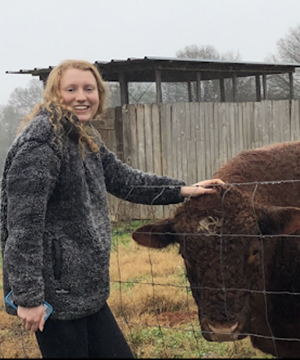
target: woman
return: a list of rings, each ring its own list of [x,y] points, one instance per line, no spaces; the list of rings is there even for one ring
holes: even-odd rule
[[[67,60],[55,67],[50,74],[44,92],[44,101],[36,106],[21,124],[17,137],[8,152],[2,179],[1,224],[1,246],[3,258],[3,274],[4,296],[12,290],[17,312],[6,304],[6,311],[21,318],[26,329],[35,333],[43,357],[110,357],[134,357],[106,302],[109,295],[109,261],[111,241],[111,233],[106,192],[131,202],[156,205],[180,203],[185,197],[214,192],[213,187],[206,189],[206,185],[223,182],[217,179],[188,186],[182,181],[136,170],[123,163],[105,147],[93,126],[93,121],[103,113],[106,92],[104,83],[97,69],[87,61]],[[54,311],[44,325],[44,300],[52,305]]]

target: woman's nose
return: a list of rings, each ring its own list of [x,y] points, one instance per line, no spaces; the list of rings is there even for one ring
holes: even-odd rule
[[[82,101],[86,100],[86,95],[84,91],[82,90],[77,90],[75,99],[78,101]]]

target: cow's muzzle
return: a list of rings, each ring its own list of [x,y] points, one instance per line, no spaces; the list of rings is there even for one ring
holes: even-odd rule
[[[203,320],[201,323],[201,328],[203,337],[208,341],[221,342],[239,340],[246,337],[247,335],[241,333],[242,328],[243,330],[244,324],[237,322],[234,323],[212,322],[208,320]]]

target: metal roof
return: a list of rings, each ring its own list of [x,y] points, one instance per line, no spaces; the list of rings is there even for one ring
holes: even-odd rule
[[[155,82],[156,76],[156,70],[160,71],[162,82],[174,82],[195,81],[197,77],[197,73],[201,73],[201,80],[208,80],[224,78],[232,78],[234,74],[239,77],[291,73],[295,72],[295,69],[300,67],[300,63],[273,63],[217,60],[201,59],[173,58],[155,57],[145,56],[144,58],[113,59],[110,61],[95,61],[95,64],[105,81],[109,81],[116,82],[120,81],[120,75],[124,76],[124,79],[129,82]],[[30,70],[22,69],[18,71],[6,71],[7,74],[30,74],[34,76],[39,76],[41,80],[46,80],[54,65],[47,68],[35,68]]]

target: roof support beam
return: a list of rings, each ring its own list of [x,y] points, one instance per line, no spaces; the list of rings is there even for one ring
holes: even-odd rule
[[[48,78],[48,74],[41,74],[39,77],[39,78],[43,83],[44,88],[45,88],[47,79]]]
[[[159,70],[155,70],[155,75],[156,91],[156,102],[158,103],[162,103],[162,95],[161,78],[161,71]]]
[[[120,72],[119,75],[120,93],[121,102],[121,106],[129,103],[128,88],[128,83],[125,79],[124,73],[122,72]]]
[[[191,82],[192,81],[187,81],[188,96],[188,102],[192,102],[193,101],[192,98]]]
[[[232,80],[232,84],[233,98],[233,102],[236,102],[237,100],[237,74],[235,73],[233,73]]]
[[[294,98],[294,92],[293,77],[293,73],[289,73],[289,85],[290,89],[289,94],[290,100],[293,100]]]
[[[262,75],[263,81],[263,99],[266,100],[268,99],[267,89],[267,85],[266,76],[265,74]]]
[[[201,102],[201,72],[197,72],[196,75],[196,100],[197,102]]]
[[[255,76],[256,90],[256,99],[259,103],[261,100],[261,96],[260,81],[260,76],[258,75]]]
[[[225,102],[225,89],[224,78],[220,78],[219,80],[220,88],[220,102]]]

